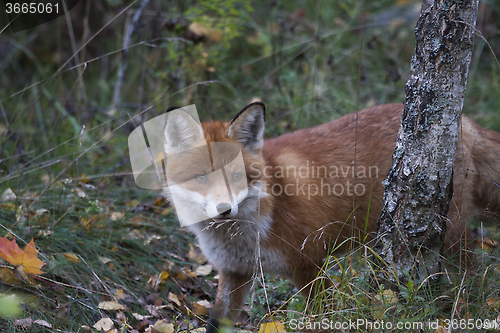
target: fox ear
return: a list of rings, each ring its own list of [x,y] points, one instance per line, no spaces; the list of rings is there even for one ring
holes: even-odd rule
[[[201,125],[188,113],[181,109],[177,109],[168,112],[167,122],[164,134],[164,149],[166,154],[168,155],[180,153],[186,150],[205,145],[206,143]]]
[[[259,101],[248,105],[232,120],[229,127],[228,136],[238,142],[244,147],[255,153],[259,153],[263,147],[264,141],[263,137],[265,126],[265,105]]]

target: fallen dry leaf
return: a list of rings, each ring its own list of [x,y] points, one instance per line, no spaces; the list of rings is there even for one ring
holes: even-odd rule
[[[266,323],[261,324],[258,333],[276,333],[287,332],[284,323],[280,321],[276,322],[272,322]]]
[[[48,174],[43,174],[41,177],[41,179],[44,184],[45,185],[46,185],[50,184],[51,178]]]
[[[205,36],[211,41],[216,42],[220,42],[222,39],[222,33],[220,30],[212,28],[208,28],[205,26],[197,22],[194,22],[189,25],[189,30],[195,34],[199,36]]]
[[[169,278],[170,274],[166,271],[162,271],[160,275],[162,283],[165,283],[168,278]]]
[[[136,313],[132,313],[132,316],[136,319],[140,321],[151,318],[154,316],[148,315],[144,315],[146,316]]]
[[[378,320],[383,319],[385,312],[391,307],[397,304],[398,300],[397,296],[395,292],[391,290],[384,290],[373,297],[372,304],[373,308],[372,309],[372,316]]]
[[[208,315],[209,311],[209,310],[212,306],[212,304],[206,300],[202,300],[192,303],[193,307],[193,312],[198,315]]]
[[[108,331],[114,328],[114,324],[112,320],[108,318],[103,318],[101,319],[93,325],[94,328],[98,330],[104,331]]]
[[[496,297],[491,297],[486,300],[487,305],[491,307],[492,309],[497,311],[498,310],[500,309],[500,298]]]
[[[5,201],[14,200],[17,198],[16,194],[11,190],[13,189],[8,188],[2,193],[0,197],[0,201]]]
[[[180,300],[179,300],[178,296],[170,292],[169,291],[167,298],[169,301],[175,304],[179,307],[181,306]]]
[[[103,257],[99,257],[98,259],[102,264],[106,264],[111,262],[112,260],[109,258]]]
[[[86,184],[90,182],[92,180],[84,174],[81,174],[79,178],[79,181],[84,184]]]
[[[67,252],[62,255],[69,261],[75,263],[79,263],[80,261],[79,257],[75,254]]]
[[[125,293],[123,289],[117,289],[114,294],[117,299],[122,299],[126,298],[126,297]]]
[[[44,320],[38,319],[34,321],[33,322],[33,323],[38,325],[50,328],[52,328],[52,325],[46,321]]]
[[[116,318],[122,322],[122,323],[126,322],[127,318],[124,312],[123,311],[120,311],[116,314]]]
[[[158,321],[152,326],[152,329],[159,333],[172,333],[176,330],[174,330],[174,325],[163,319]]]
[[[22,281],[27,284],[33,285],[34,283],[34,281],[29,278],[29,276],[24,269],[23,265],[21,264],[16,266],[15,266],[13,270],[14,275],[21,281]]]
[[[189,244],[190,249],[187,255],[187,256],[190,260],[191,261],[201,265],[202,264],[204,264],[207,260],[205,256],[202,253],[200,249],[198,249],[199,251],[196,250],[192,244]]]
[[[208,264],[207,265],[203,265],[196,268],[194,272],[197,276],[206,276],[210,274],[212,270],[212,266]]]
[[[167,202],[166,198],[162,196],[163,197],[156,198],[153,204],[153,206],[157,206],[160,207],[165,204],[167,203]],[[165,158],[164,157],[164,152],[160,152],[161,156],[162,154],[161,159]]]
[[[5,283],[13,285],[22,285],[22,282],[16,277],[11,268],[10,268],[3,266],[4,267],[0,267],[0,280]]]
[[[36,213],[36,217],[38,222],[42,223],[46,223],[49,222],[50,214],[50,212],[46,209],[39,209],[34,213]]]
[[[33,322],[32,318],[30,317],[23,319],[18,319],[14,321],[14,326],[19,326],[23,328],[31,327]]]
[[[105,301],[99,303],[98,308],[104,310],[126,310],[126,307],[123,305],[115,301]]]
[[[4,209],[12,211],[16,211],[16,205],[13,203],[9,203],[11,202],[7,203],[0,204],[0,207],[4,208]]]
[[[46,264],[42,261],[37,258],[38,252],[35,246],[33,239],[31,241],[26,247],[24,251],[20,249],[15,240],[10,241],[5,237],[0,237],[0,257],[4,259],[10,263],[15,266],[22,265],[25,271],[29,274],[35,275],[44,273],[40,269]]]
[[[124,217],[124,213],[120,212],[113,212],[112,214],[111,212],[110,219],[113,221],[115,221],[123,218]]]
[[[442,326],[438,326],[438,328],[433,332],[436,333],[449,333],[450,331],[446,329]]]
[[[497,248],[498,246],[498,242],[490,239],[491,238],[485,238],[481,239],[476,239],[475,242],[477,246],[481,247],[481,249],[491,252]]]
[[[27,212],[24,206],[20,206],[16,208],[16,221],[22,223],[27,221],[29,214],[29,212]]]
[[[80,188],[76,187],[73,190],[73,192],[77,192],[76,193],[79,198],[84,198],[88,195]]]
[[[166,308],[172,309],[174,308],[170,305],[154,306],[156,305],[146,305],[145,308],[153,317],[158,317],[159,315],[158,310],[160,310]]]

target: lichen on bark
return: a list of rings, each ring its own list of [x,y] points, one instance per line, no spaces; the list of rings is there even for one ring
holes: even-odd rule
[[[411,62],[411,75],[405,87],[405,105],[391,167],[385,182],[384,208],[377,224],[377,238],[374,248],[382,260],[377,260],[379,269],[374,276],[378,282],[388,282],[390,288],[408,279],[433,281],[439,277],[442,248],[449,205],[453,192],[452,183],[454,162],[462,109],[472,52],[474,29],[476,23],[478,0],[436,0],[429,6],[424,4],[415,30],[416,42],[415,52]],[[383,270],[390,266],[390,272]]]

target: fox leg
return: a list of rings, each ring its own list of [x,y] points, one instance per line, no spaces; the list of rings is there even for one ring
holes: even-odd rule
[[[331,281],[327,278],[325,278],[320,275],[321,269],[317,266],[309,265],[304,269],[299,272],[295,272],[293,277],[294,283],[301,293],[305,301],[309,304],[313,301],[315,296],[319,293],[324,291],[331,286]]]
[[[220,325],[226,325],[234,323],[237,320],[244,302],[252,284],[251,276],[228,272],[219,271],[219,281],[215,305],[212,308],[210,318],[207,327],[206,332],[209,333],[217,332]]]

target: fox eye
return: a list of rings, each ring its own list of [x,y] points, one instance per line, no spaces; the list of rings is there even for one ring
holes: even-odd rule
[[[235,182],[239,182],[242,178],[243,174],[241,173],[234,173],[232,176],[232,181]]]
[[[194,180],[201,184],[208,184],[209,180],[209,179],[208,175],[199,175],[195,176]]]

